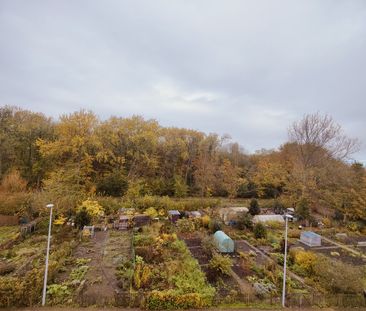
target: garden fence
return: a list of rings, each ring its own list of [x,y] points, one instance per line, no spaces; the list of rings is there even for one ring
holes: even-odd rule
[[[330,306],[335,307],[366,307],[366,298],[361,294],[358,295],[354,294],[337,294],[329,295],[319,294],[313,293],[315,294],[293,294],[289,295],[286,299],[286,305],[289,307],[312,307],[310,306],[326,307]]]

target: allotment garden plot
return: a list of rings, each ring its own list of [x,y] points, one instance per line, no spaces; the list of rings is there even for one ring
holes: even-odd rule
[[[120,264],[126,261],[131,261],[131,233],[126,231],[125,232],[115,231],[96,231],[94,237],[87,238],[83,238],[65,267],[65,271],[59,274],[55,284],[49,286],[50,297],[52,302],[56,304],[62,304],[75,302],[83,306],[92,305],[115,305],[119,294],[125,284],[120,284],[116,274],[117,268]]]

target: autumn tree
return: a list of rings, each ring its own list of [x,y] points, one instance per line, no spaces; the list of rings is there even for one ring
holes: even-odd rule
[[[348,138],[343,132],[342,128],[328,115],[323,116],[318,113],[314,114],[305,115],[302,120],[294,123],[289,129],[290,148],[292,152],[292,163],[291,178],[293,186],[292,189],[296,189],[296,196],[295,201],[302,198],[307,199],[313,209],[326,208],[334,208],[338,205],[340,200],[341,189],[345,189],[345,182],[349,179],[345,177],[349,172],[349,167],[343,162],[347,159],[358,149],[359,144],[357,139]]]
[[[220,143],[218,135],[209,134],[201,143],[199,148],[199,152],[198,156],[195,161],[195,165],[196,169],[194,174],[195,182],[196,187],[199,189],[201,196],[207,196],[212,195],[215,183],[215,176],[217,165],[218,156],[217,151],[218,147]]]
[[[65,196],[74,198],[80,200],[83,193],[95,193],[95,187],[94,183],[96,172],[95,173],[96,157],[100,146],[96,136],[95,131],[99,123],[98,118],[91,112],[82,110],[69,115],[64,115],[60,117],[60,121],[55,125],[55,139],[50,140],[38,139],[37,143],[44,158],[53,163],[52,169],[45,183],[45,188],[49,191],[62,200]]]
[[[259,196],[263,198],[276,198],[283,192],[284,188],[288,181],[288,172],[280,161],[278,160],[275,152],[267,155],[257,157],[256,169],[253,175],[252,180],[257,186]]]
[[[218,168],[217,175],[218,173],[217,183],[218,183],[217,187],[222,189],[228,197],[232,198],[236,197],[238,189],[243,180],[240,176],[240,171],[239,167],[235,166],[227,159],[223,159],[223,160],[221,164]]]
[[[36,143],[38,139],[50,139],[53,135],[53,124],[50,118],[45,117],[43,114],[20,109],[20,108],[6,106],[0,109],[0,178],[8,169],[17,169],[30,186],[35,186],[39,188],[41,185],[41,181],[49,168],[48,163],[42,158]]]

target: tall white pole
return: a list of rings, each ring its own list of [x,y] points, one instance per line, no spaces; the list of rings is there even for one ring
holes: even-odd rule
[[[47,279],[48,269],[49,254],[50,244],[51,233],[52,217],[53,206],[54,205],[50,204],[46,206],[50,208],[50,216],[49,223],[48,238],[47,245],[46,258],[45,269],[44,282],[42,300],[42,306],[45,306],[46,298]]]
[[[282,307],[285,307],[285,303],[286,285],[286,273],[287,255],[287,240],[288,222],[288,218],[286,214],[285,221],[285,246],[284,263],[283,280],[282,300]]]

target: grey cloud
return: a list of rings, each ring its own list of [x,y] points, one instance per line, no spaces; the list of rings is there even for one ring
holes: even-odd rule
[[[158,119],[162,124],[194,128],[208,132],[228,133],[248,150],[277,147],[286,140],[287,125],[307,113],[318,111],[331,114],[344,128],[348,135],[358,137],[365,146],[355,157],[366,162],[365,100],[366,90],[366,4],[363,0],[334,1],[281,1],[216,1],[210,0],[192,1],[111,1],[84,0],[76,1],[48,1],[2,0],[0,6],[0,105],[13,104],[55,116],[82,108],[92,109],[104,118],[112,114],[125,116],[136,114]]]

